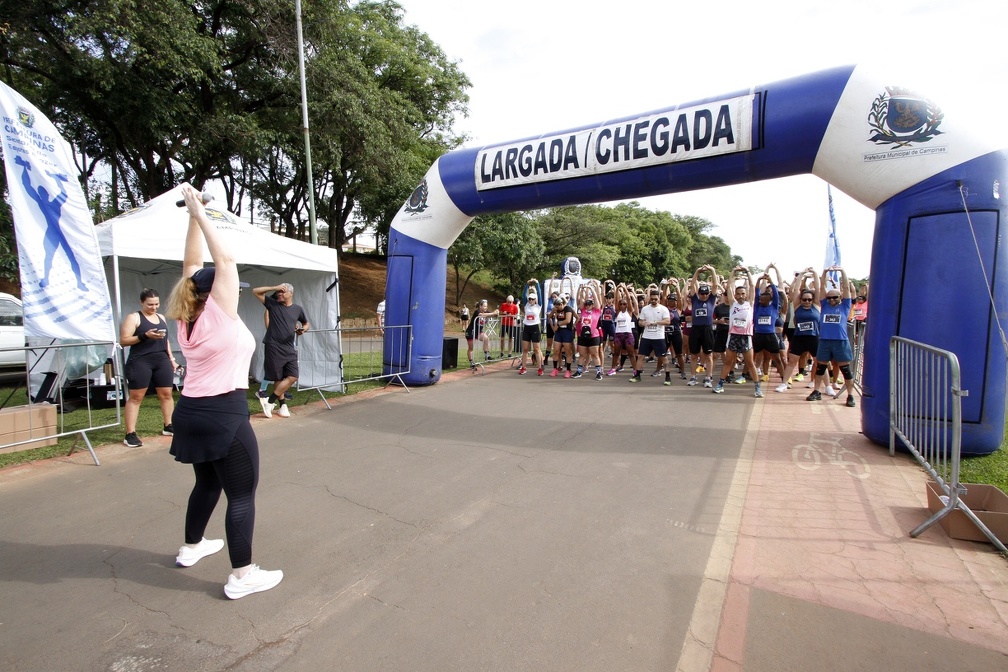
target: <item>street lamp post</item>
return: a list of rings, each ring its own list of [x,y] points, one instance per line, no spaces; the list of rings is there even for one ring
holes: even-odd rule
[[[306,88],[305,65],[300,0],[295,0],[297,38],[298,42],[299,69],[301,93],[302,118],[305,147],[306,173],[308,186],[310,241],[314,246],[318,243],[314,199],[314,188],[312,171],[309,126]]]

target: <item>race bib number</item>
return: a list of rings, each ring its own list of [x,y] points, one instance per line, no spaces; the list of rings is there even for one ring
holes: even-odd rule
[[[707,317],[709,311],[705,308],[698,308],[694,313],[694,317]]]
[[[865,316],[865,312],[864,310],[859,308],[855,308],[855,317],[863,317]]]
[[[616,319],[616,325],[621,328],[627,327],[629,323],[628,319],[624,317],[621,317]]]
[[[823,322],[827,324],[839,324],[841,321],[841,316],[837,314],[827,314],[823,316]]]
[[[796,330],[799,332],[814,332],[814,322],[799,322],[796,326]]]
[[[732,325],[736,328],[745,328],[747,325],[747,320],[743,318],[734,318],[732,321]]]
[[[760,316],[757,320],[757,324],[762,325],[769,325],[772,323],[771,316],[768,315],[764,316]]]

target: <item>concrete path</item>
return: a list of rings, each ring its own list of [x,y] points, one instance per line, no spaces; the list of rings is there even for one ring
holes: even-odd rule
[[[101,467],[84,454],[0,472],[0,506],[7,514],[0,529],[0,668],[7,670],[702,670],[1008,669],[1008,564],[985,544],[949,541],[939,527],[912,541],[905,533],[926,516],[923,475],[910,460],[868,443],[857,432],[858,412],[836,404],[808,404],[800,390],[753,400],[751,386],[733,386],[723,395],[647,377],[634,386],[622,375],[598,381],[519,376],[500,363],[484,374],[450,373],[437,386],[364,394],[327,409],[321,404],[295,409],[292,419],[254,419],[262,455],[255,551],[258,565],[285,570],[285,581],[269,592],[230,602],[221,590],[230,568],[225,551],[185,570],[174,567],[192,471],[167,456],[167,440],[146,439],[144,448],[100,447]],[[814,440],[829,454],[833,442],[862,459],[846,470],[823,458],[815,471],[795,464],[793,447]],[[223,537],[223,502],[206,536]]]

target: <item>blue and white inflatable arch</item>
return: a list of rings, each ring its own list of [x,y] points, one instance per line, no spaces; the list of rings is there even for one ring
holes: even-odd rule
[[[948,116],[926,94],[902,89],[898,80],[876,78],[860,67],[847,66],[595,125],[490,146],[453,151],[439,158],[395,218],[390,231],[385,323],[413,326],[413,347],[386,342],[385,353],[410,352],[409,362],[386,361],[386,371],[409,364],[408,384],[430,384],[440,379],[448,247],[475,215],[625,199],[813,173],[876,212],[871,278],[871,321],[866,337],[862,424],[865,434],[878,443],[888,444],[888,341],[896,334],[956,352],[969,396],[963,399],[963,452],[982,454],[998,449],[1004,432],[1006,361],[992,311],[1004,315],[1008,275],[999,262],[1006,244],[999,228],[1005,207],[999,197],[999,184],[1006,184],[1007,149],[985,139],[983,129],[969,128],[963,120]]]

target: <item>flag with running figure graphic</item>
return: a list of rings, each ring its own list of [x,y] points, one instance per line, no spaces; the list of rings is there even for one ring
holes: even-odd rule
[[[18,250],[26,338],[95,341],[116,341],[116,333],[107,283],[92,218],[78,178],[71,148],[48,118],[15,90],[0,81],[0,113],[3,117],[2,146]]]

